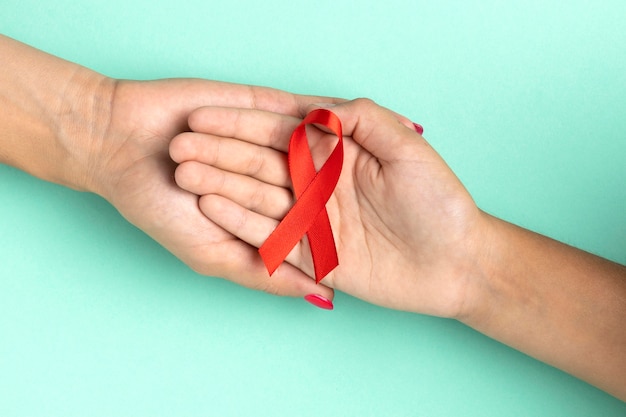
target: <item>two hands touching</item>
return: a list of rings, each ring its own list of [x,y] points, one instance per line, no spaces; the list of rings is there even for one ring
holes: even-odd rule
[[[457,319],[487,335],[598,386],[622,399],[626,398],[626,328],[622,325],[626,312],[626,268],[503,221],[481,211],[449,167],[407,119],[364,98],[348,102],[309,105],[304,113],[321,106],[330,109],[342,120],[344,133],[344,165],[335,190],[326,206],[334,233],[340,263],[314,291],[323,297],[332,298],[331,287],[384,307]],[[268,280],[264,265],[256,252],[294,203],[286,156],[291,133],[301,121],[300,117],[255,109],[205,107],[194,111],[189,118],[190,131],[176,136],[170,144],[170,156],[179,164],[174,175],[178,186],[199,197],[199,208],[207,218],[232,236],[239,253],[245,253],[246,265]],[[283,279],[302,282],[302,290],[309,291],[314,278],[312,258],[305,238],[292,250],[276,273],[282,283],[268,285],[281,295]],[[331,134],[311,128],[308,135],[314,162],[318,170],[334,145]]]
[[[626,268],[503,221],[480,210],[452,171],[408,120],[366,99],[330,104],[311,104],[304,113],[321,106],[329,108],[342,120],[344,131],[344,166],[336,188],[326,206],[334,233],[340,263],[314,291],[330,299],[333,288],[385,307],[457,319],[487,335],[602,388],[620,398],[626,398],[626,330],[622,324],[626,311]],[[194,111],[189,118],[190,131],[176,136],[170,144],[170,156],[179,164],[174,175],[178,186],[199,197],[199,209],[209,220],[232,235],[240,253],[245,253],[247,265],[267,279],[267,272],[256,250],[263,243],[294,203],[286,157],[290,134],[301,121],[300,117],[255,109],[205,107]],[[290,253],[275,275],[301,283],[308,292],[315,272],[305,238]],[[310,129],[309,138],[313,157],[318,170],[335,143],[323,130]]]
[[[482,215],[456,177],[408,120],[364,98],[329,107],[342,120],[344,131],[344,165],[338,184],[327,206],[340,260],[340,265],[326,277],[316,292],[327,298],[332,298],[331,287],[386,307],[450,317],[462,316],[468,276],[471,272],[466,260],[475,258]],[[251,109],[204,107],[192,113],[188,121],[193,132],[180,134],[170,143],[170,155],[179,165],[176,171],[176,182],[181,188],[200,196],[199,208],[209,219],[237,238],[242,251],[250,249],[257,268],[265,269],[256,251],[294,203],[286,157],[290,134],[301,121],[299,117]],[[276,272],[292,280],[313,280],[313,265],[307,242],[303,238]],[[309,134],[312,155],[318,169],[332,149],[334,141],[322,130],[310,129]],[[320,105],[310,105],[307,111]]]
[[[272,89],[190,79],[164,80],[147,82],[115,80],[0,36],[0,56],[10,57],[0,68],[0,160],[41,178],[81,190],[98,193],[114,205],[120,213],[201,274],[224,277],[245,286],[287,296],[315,294],[332,301],[334,288],[381,306],[457,319],[485,334],[589,382],[626,400],[626,328],[622,323],[626,313],[626,271],[624,267],[512,225],[482,212],[447,165],[406,118],[364,99],[352,101],[296,95]],[[319,106],[320,102],[340,117],[344,128],[344,163],[339,182],[327,206],[341,263],[319,286],[315,282],[306,239],[299,244],[270,278],[256,248],[260,246],[294,202],[285,155],[290,134],[308,111]],[[334,142],[323,138],[324,131],[311,129],[309,137],[314,161],[322,163]]]

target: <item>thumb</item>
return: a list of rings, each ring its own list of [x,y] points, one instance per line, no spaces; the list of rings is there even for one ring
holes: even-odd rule
[[[379,159],[387,161],[397,159],[403,156],[407,145],[415,144],[416,140],[420,138],[417,132],[421,133],[415,125],[407,118],[377,104],[369,99],[361,98],[339,104],[317,104],[309,106],[308,110],[312,111],[316,108],[325,108],[333,112],[341,119],[344,136],[351,136],[353,140],[373,155]]]

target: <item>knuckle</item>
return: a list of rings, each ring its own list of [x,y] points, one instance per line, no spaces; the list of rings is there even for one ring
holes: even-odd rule
[[[366,111],[373,108],[377,107],[377,105],[375,101],[369,98],[358,98],[354,100],[354,103],[357,108],[362,109]]]
[[[249,208],[256,212],[262,212],[265,204],[265,195],[266,195],[264,191],[261,187],[257,187],[250,196],[249,201]]]
[[[264,166],[265,159],[263,153],[263,148],[257,147],[255,151],[250,155],[247,166],[246,174],[250,176],[255,176],[260,173]]]

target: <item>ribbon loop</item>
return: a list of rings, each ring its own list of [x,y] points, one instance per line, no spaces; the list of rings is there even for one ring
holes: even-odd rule
[[[296,198],[296,202],[284,218],[259,249],[260,254],[270,275],[274,272],[305,234],[308,238],[314,266],[316,282],[318,283],[338,265],[338,258],[329,219],[325,206],[336,186],[341,172],[343,161],[343,146],[341,122],[335,114],[325,109],[316,109],[309,113],[291,135],[288,154],[289,169]],[[328,127],[338,138],[338,142],[320,170],[316,172],[306,133],[306,124],[318,124]]]

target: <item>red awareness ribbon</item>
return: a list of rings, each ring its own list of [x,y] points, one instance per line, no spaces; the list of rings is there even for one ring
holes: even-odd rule
[[[313,260],[316,282],[318,283],[338,265],[338,258],[329,219],[325,206],[336,186],[342,169],[343,155],[342,127],[339,118],[329,110],[317,109],[310,112],[292,133],[289,144],[288,157],[290,174],[296,198],[295,204],[259,249],[260,254],[270,275],[274,272],[304,235],[307,235]],[[332,131],[338,138],[338,142],[321,169],[316,173],[305,130],[307,124],[323,125]]]

